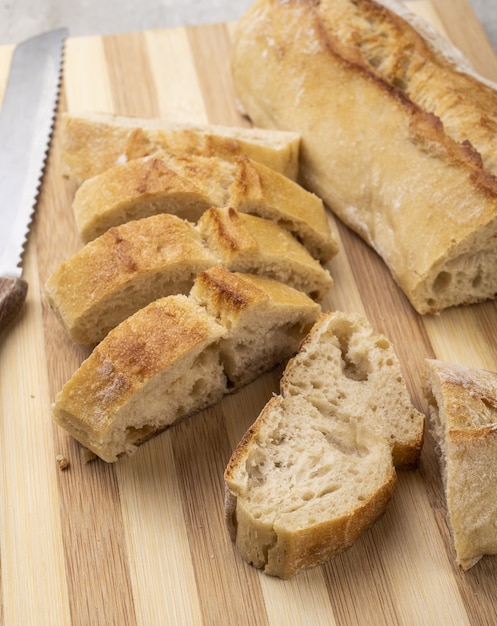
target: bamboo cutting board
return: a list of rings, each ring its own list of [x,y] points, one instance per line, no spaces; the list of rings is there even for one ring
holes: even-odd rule
[[[60,135],[57,125],[25,260],[25,275],[31,287],[21,319],[0,337],[0,621],[7,626],[48,625],[264,625],[447,624],[494,624],[497,602],[497,557],[487,557],[465,574],[455,565],[439,473],[431,439],[427,436],[419,470],[400,474],[394,497],[385,516],[348,551],[328,563],[285,582],[262,575],[242,561],[225,533],[222,516],[224,467],[236,443],[278,386],[279,370],[266,375],[248,387],[143,445],[134,456],[112,465],[84,461],[79,445],[51,422],[50,402],[88,352],[70,344],[45,302],[41,287],[51,272],[80,247],[70,207],[75,187],[61,177],[59,158]],[[173,120],[246,125],[237,111],[228,68],[231,25],[213,25],[68,40],[60,110],[99,110],[139,116],[159,116]],[[328,265],[336,283],[324,306],[366,314],[378,331],[386,333],[395,345],[415,404],[425,411],[420,385],[424,359],[431,356],[497,370],[497,305],[491,302],[423,318],[414,313],[378,258],[356,236],[330,218],[341,244],[341,253]],[[497,60],[466,0],[417,1],[409,4],[432,21],[472,58],[478,70],[497,79]],[[0,48],[0,99],[5,85],[12,48]],[[69,459],[69,467],[61,472],[55,460],[60,453]]]

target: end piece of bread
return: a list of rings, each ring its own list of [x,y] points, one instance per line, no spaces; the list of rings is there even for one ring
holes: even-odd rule
[[[62,117],[62,163],[63,173],[80,181],[88,179],[120,163],[149,155],[160,150],[165,150],[172,154],[183,155],[217,156],[227,160],[232,160],[243,153],[296,181],[298,174],[298,160],[301,136],[295,132],[212,125],[174,123],[166,120],[137,118],[94,112],[75,113],[64,113]]]
[[[198,228],[211,252],[216,255],[220,262],[231,270],[262,275],[273,278],[305,293],[314,299],[321,301],[333,285],[333,281],[328,271],[285,229],[268,219],[241,213],[231,207],[209,209],[198,222]]]
[[[230,389],[235,390],[247,384],[276,365],[283,362],[298,351],[300,343],[317,319],[322,308],[302,293],[277,281],[265,277],[227,271],[223,266],[216,266],[200,274],[197,278],[190,295],[200,304],[227,330],[220,342],[220,353]]]
[[[497,500],[495,490],[497,479],[497,373],[438,360],[427,360],[426,375],[424,390],[428,401],[430,430],[434,438],[444,485],[449,522],[452,532],[457,562],[463,570],[468,570],[485,555],[497,554]]]
[[[476,75],[448,43],[425,28],[420,29],[421,20],[406,19],[408,11],[402,2],[391,0],[334,0],[281,2],[277,0],[256,0],[237,24],[233,45],[232,65],[235,90],[247,114],[259,127],[292,129],[302,134],[300,173],[304,185],[319,195],[342,221],[358,233],[381,256],[415,309],[422,314],[496,297],[497,291],[497,112],[497,86]]]
[[[396,478],[389,446],[385,440],[353,421],[345,422],[330,411],[325,415],[302,396],[284,398],[279,396],[271,399],[235,450],[225,471],[226,493],[225,505],[226,521],[232,539],[245,560],[265,573],[286,579],[304,569],[322,563],[348,548],[384,513],[394,488]]]
[[[111,329],[141,308],[161,297],[176,294],[188,294],[198,273],[216,264],[216,259],[204,245],[198,232],[193,225],[172,215],[164,214],[130,222],[111,229],[85,246],[78,252],[59,266],[46,282],[45,291],[48,302],[71,339],[77,344],[94,345],[103,339]]]
[[[399,469],[409,469],[417,466],[423,442],[425,416],[413,406],[407,389],[400,365],[391,342],[384,335],[374,332],[369,322],[361,315],[337,311],[323,314],[303,342],[298,354],[288,363],[281,380],[281,394],[286,397],[302,395],[309,402],[325,413],[331,411],[340,419],[362,424],[386,440],[391,447],[394,466]]]
[[[320,306],[303,294],[269,279],[231,274],[223,267],[214,267],[205,273],[198,274],[192,295],[172,295],[157,300],[136,312],[108,333],[57,395],[53,407],[54,420],[85,446],[107,462],[114,462],[121,454],[133,452],[138,444],[175,422],[215,403],[225,395],[293,355],[308,328],[319,315]],[[254,341],[256,333],[261,341]]]
[[[174,422],[216,402],[226,393],[226,379],[219,355],[219,341],[225,331],[205,310],[187,296],[177,295],[157,300],[124,321],[107,335],[58,393],[53,404],[53,419],[87,448],[107,462],[115,462],[120,454],[133,452],[138,444]]]

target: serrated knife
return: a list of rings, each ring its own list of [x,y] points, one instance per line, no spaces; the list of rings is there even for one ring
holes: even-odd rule
[[[67,28],[60,28],[33,37],[19,44],[14,50],[0,114],[0,332],[18,314],[26,298],[27,284],[22,277],[21,260],[38,195],[52,134],[59,93],[63,60],[64,42],[68,34]]]

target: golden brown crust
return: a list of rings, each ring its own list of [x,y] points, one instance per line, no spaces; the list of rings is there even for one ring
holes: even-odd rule
[[[209,209],[198,222],[198,227],[212,253],[217,255],[221,263],[225,265],[231,270],[268,276],[302,291],[316,300],[321,300],[328,292],[333,284],[330,274],[289,232],[270,220],[238,212],[232,207]]]
[[[246,154],[295,180],[298,172],[298,155],[300,139],[297,133],[261,131],[257,129],[206,125],[173,124],[164,120],[135,118],[100,113],[65,113],[62,118],[62,161],[64,174],[82,181],[99,174],[117,164],[149,155],[159,150],[168,150],[171,154],[182,155],[216,156],[230,161],[241,154]]]
[[[114,227],[82,248],[78,253],[60,265],[47,281],[45,291],[49,303],[73,341],[88,345],[96,344],[114,327],[130,315],[153,300],[166,295],[189,292],[198,273],[215,264],[217,259],[204,247],[199,234],[193,225],[172,215],[162,214]]]
[[[495,236],[497,232],[496,200],[497,91],[472,76],[461,72],[415,32],[407,22],[373,0],[293,1],[258,0],[239,23],[233,47],[233,73],[238,95],[252,120],[260,126],[293,128],[302,134],[301,172],[306,185],[321,196],[344,222],[359,233],[383,258],[394,276],[419,313],[433,312],[446,307],[493,297],[497,290]]]

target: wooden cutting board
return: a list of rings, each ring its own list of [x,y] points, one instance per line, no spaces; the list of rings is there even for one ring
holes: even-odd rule
[[[234,447],[278,385],[279,371],[270,373],[238,393],[143,445],[135,455],[110,466],[100,461],[85,463],[79,445],[51,422],[50,401],[88,353],[70,343],[44,300],[42,286],[49,274],[80,247],[70,208],[75,186],[61,177],[59,158],[60,133],[57,125],[25,261],[25,276],[31,285],[22,318],[0,337],[0,621],[7,625],[158,625],[162,624],[253,625],[455,624],[494,624],[497,604],[497,557],[487,557],[465,574],[455,564],[439,473],[431,438],[427,436],[419,470],[400,474],[395,494],[385,516],[348,551],[332,561],[285,582],[263,575],[240,560],[223,526],[223,470]],[[246,125],[237,112],[229,71],[230,25],[213,25],[68,40],[60,110],[99,110],[139,116],[160,116],[177,120]],[[329,217],[341,241],[341,253],[328,265],[336,281],[324,306],[365,313],[377,330],[386,333],[396,346],[415,405],[426,410],[420,386],[424,359],[432,356],[497,370],[497,306],[492,302],[422,318],[414,313],[375,254],[360,240]],[[417,1],[408,4],[431,20],[472,58],[478,70],[497,79],[497,60],[466,0]],[[0,99],[6,80],[12,47],[0,47]],[[69,467],[61,472],[55,459],[60,453],[69,459]]]

